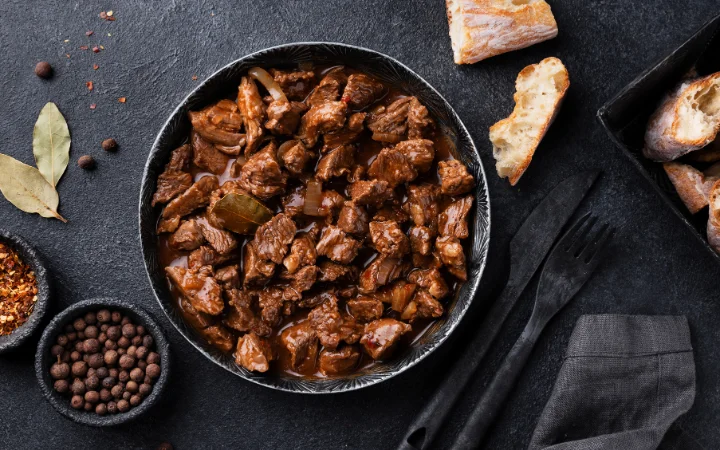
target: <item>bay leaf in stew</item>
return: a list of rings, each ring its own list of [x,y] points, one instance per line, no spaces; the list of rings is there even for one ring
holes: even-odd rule
[[[270,220],[273,216],[273,212],[260,202],[251,196],[244,194],[232,193],[228,193],[213,205],[211,212],[219,221],[224,228],[239,234],[252,234],[256,230],[258,226]]]

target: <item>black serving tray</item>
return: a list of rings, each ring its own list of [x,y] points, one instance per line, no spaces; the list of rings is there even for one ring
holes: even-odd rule
[[[695,235],[716,258],[720,263],[720,256],[711,248],[706,239],[706,229],[708,216],[707,209],[692,215],[681,201],[660,163],[649,160],[642,155],[645,129],[649,118],[667,92],[677,85],[683,77],[694,69],[700,75],[707,75],[720,70],[720,14],[708,22],[688,40],[657,64],[646,70],[597,111],[598,118],[609,134],[611,138],[678,216],[685,222]],[[717,141],[709,145],[718,145]]]

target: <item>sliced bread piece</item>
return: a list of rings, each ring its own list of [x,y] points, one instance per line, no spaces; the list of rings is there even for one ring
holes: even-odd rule
[[[712,186],[709,197],[709,215],[707,227],[707,235],[708,241],[711,246],[716,252],[720,253],[720,181],[718,181]]]
[[[685,81],[664,99],[649,121],[645,136],[645,144],[643,152],[647,158],[657,161],[671,161],[693,151],[701,149],[713,141],[720,130],[720,72],[708,76]]]
[[[493,154],[496,160],[496,169],[501,178],[507,177],[512,185],[516,184],[529,165],[537,147],[556,115],[570,83],[567,70],[559,59],[550,56],[539,63],[525,67],[519,74],[516,81],[515,108],[509,117],[498,122],[490,128],[489,136],[493,146]]]
[[[662,163],[665,171],[681,199],[688,209],[691,214],[695,214],[703,208],[708,205],[708,196],[713,185],[719,178],[715,170],[710,174],[706,174],[689,165],[675,162]]]
[[[470,64],[496,55],[530,46],[557,36],[558,28],[550,7],[544,0],[445,0],[455,64]]]

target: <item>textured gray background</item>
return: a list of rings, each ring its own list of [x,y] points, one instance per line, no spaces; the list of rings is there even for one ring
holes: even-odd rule
[[[54,411],[38,390],[32,366],[34,347],[0,358],[0,448],[151,448],[168,439],[178,448],[391,448],[442,376],[445,364],[456,357],[464,333],[471,333],[507,275],[507,241],[531,209],[559,181],[581,169],[602,168],[606,173],[582,209],[591,208],[622,228],[609,259],[570,306],[548,326],[488,443],[488,448],[525,448],[547,399],[575,320],[583,313],[687,314],[691,325],[696,358],[698,393],[694,407],[680,422],[680,429],[703,448],[719,448],[720,344],[719,266],[611,143],[595,119],[595,110],[644,69],[681,43],[720,9],[718,0],[687,2],[656,0],[652,2],[559,0],[551,3],[561,32],[555,40],[467,67],[457,67],[452,61],[443,1],[274,1],[54,2],[0,1],[0,64],[0,151],[31,164],[31,132],[37,114],[46,101],[55,101],[68,120],[73,138],[72,162],[60,184],[61,211],[69,224],[24,214],[0,198],[0,226],[27,237],[48,260],[56,281],[56,309],[85,298],[104,296],[131,299],[160,317],[143,266],[137,234],[137,201],[143,165],[156,133],[171,110],[200,80],[235,58],[271,45],[304,40],[337,41],[369,47],[400,59],[438,89],[454,106],[475,139],[488,172],[493,214],[493,241],[483,292],[458,334],[419,366],[389,382],[355,393],[317,397],[276,392],[243,381],[204,359],[160,316],[173,346],[176,364],[163,402],[139,423],[102,431],[72,424]],[[513,189],[494,175],[487,127],[511,112],[514,78],[520,69],[547,56],[560,56],[570,71],[571,87],[562,111],[519,185]],[[501,340],[437,444],[446,447],[503,354],[509,349],[530,313],[532,284],[505,330]],[[57,74],[50,83],[34,77],[34,62],[45,59],[53,63]],[[98,169],[88,174],[73,164],[84,153],[98,159]],[[122,146],[116,154],[104,154],[98,144],[112,135]],[[106,23],[97,17],[101,10],[114,9],[118,21]],[[106,47],[99,55],[77,48],[98,43]],[[92,93],[84,85],[90,79],[96,84]]]

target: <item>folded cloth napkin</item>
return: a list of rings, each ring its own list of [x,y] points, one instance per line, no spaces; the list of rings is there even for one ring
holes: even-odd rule
[[[572,334],[566,356],[550,398],[544,409],[529,446],[530,450],[656,449],[667,431],[676,419],[691,408],[695,395],[695,368],[687,318],[679,316],[585,315],[579,319]]]

